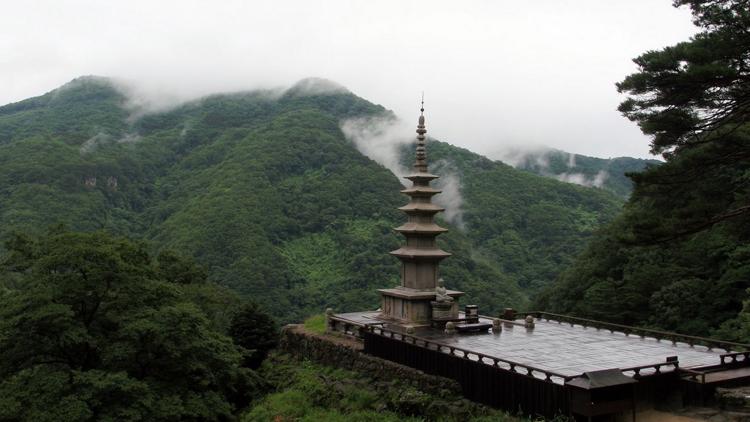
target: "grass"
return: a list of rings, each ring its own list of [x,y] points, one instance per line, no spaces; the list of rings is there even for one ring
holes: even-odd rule
[[[324,314],[318,314],[312,316],[308,318],[304,321],[304,327],[307,331],[312,333],[321,334],[325,333],[326,329],[326,318]]]
[[[298,360],[289,355],[274,353],[262,365],[259,374],[273,386],[274,391],[255,402],[239,419],[243,422],[267,421],[280,422],[311,422],[315,421],[346,422],[388,422],[405,421],[409,422],[430,421],[508,422],[526,421],[466,400],[462,397],[448,392],[437,395],[427,393],[414,386],[396,379],[386,381],[372,379],[365,373],[341,369]],[[314,316],[319,321],[324,321],[323,316]]]

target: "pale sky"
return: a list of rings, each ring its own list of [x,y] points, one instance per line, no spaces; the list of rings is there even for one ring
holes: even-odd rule
[[[186,99],[215,92],[286,86],[306,77],[322,77],[340,83],[358,95],[394,111],[402,119],[416,123],[420,93],[424,91],[430,136],[492,156],[510,146],[547,146],[592,156],[648,156],[648,139],[615,109],[622,99],[613,85],[637,69],[631,59],[642,53],[688,39],[696,31],[688,11],[671,7],[671,0],[383,1],[370,0],[266,1],[68,1],[0,0],[0,105],[42,94],[80,75],[109,76],[133,81],[157,100],[162,97]]]

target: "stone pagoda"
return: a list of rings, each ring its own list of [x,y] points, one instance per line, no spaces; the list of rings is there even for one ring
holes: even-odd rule
[[[400,248],[389,253],[401,260],[401,285],[391,289],[380,289],[381,297],[381,317],[392,322],[391,325],[407,328],[431,325],[433,321],[447,320],[458,318],[458,298],[463,292],[446,290],[439,279],[438,269],[440,261],[452,255],[437,247],[436,237],[448,230],[434,223],[434,216],[445,209],[431,202],[431,197],[442,192],[430,186],[430,182],[440,176],[429,173],[425,146],[426,132],[423,103],[418,121],[416,155],[413,172],[404,177],[412,182],[412,186],[400,192],[410,197],[409,204],[398,208],[407,215],[408,222],[394,229],[405,236],[406,244]]]

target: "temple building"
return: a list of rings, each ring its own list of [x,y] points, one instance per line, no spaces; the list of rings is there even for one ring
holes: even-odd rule
[[[430,173],[428,166],[424,109],[422,105],[417,127],[415,160],[412,173],[405,177],[412,185],[401,192],[409,197],[409,203],[399,208],[406,216],[406,222],[394,229],[405,238],[403,246],[389,253],[401,261],[400,285],[379,290],[381,299],[379,309],[337,314],[332,311],[327,312],[328,332],[351,336],[361,341],[364,353],[412,367],[425,373],[454,379],[460,384],[466,398],[516,413],[551,418],[566,414],[577,420],[614,420],[615,414],[632,421],[645,408],[677,403],[681,405],[704,405],[719,387],[750,384],[750,345],[615,324],[538,311],[522,312],[506,309],[491,316],[480,315],[478,308],[470,304],[459,305],[463,292],[446,289],[440,277],[439,263],[452,255],[438,247],[437,237],[448,230],[435,223],[435,215],[445,210],[431,201],[441,191],[429,185],[440,176]]]

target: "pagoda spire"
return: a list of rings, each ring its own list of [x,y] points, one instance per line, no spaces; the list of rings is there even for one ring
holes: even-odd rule
[[[427,131],[426,128],[424,114],[424,93],[422,93],[422,98],[421,103],[420,114],[416,131],[417,135],[416,160],[413,168],[417,171],[427,173],[427,161],[425,143],[425,135]]]
[[[428,172],[426,149],[426,129],[424,113],[424,103],[423,98],[416,131],[417,135],[416,158],[413,168],[413,173],[404,177],[412,182],[412,186],[400,192],[410,197],[409,204],[398,208],[407,215],[407,222],[395,229],[406,237],[406,245],[390,253],[402,261],[402,287],[420,290],[434,290],[437,285],[439,261],[451,255],[436,246],[436,237],[448,230],[434,223],[434,216],[445,209],[432,203],[431,197],[442,192],[430,186],[430,182],[440,177]]]

